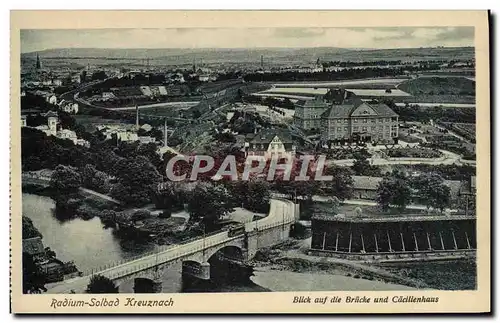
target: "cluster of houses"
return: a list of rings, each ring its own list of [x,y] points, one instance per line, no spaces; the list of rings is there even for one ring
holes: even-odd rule
[[[145,144],[150,143],[156,143],[156,137],[146,136],[140,136],[137,130],[142,129],[146,132],[150,132],[152,128],[149,124],[145,124],[140,127],[135,126],[137,125],[125,124],[97,124],[96,129],[103,135],[104,135],[106,140],[115,139],[120,142],[133,142],[138,141]]]
[[[21,115],[21,126],[33,128],[39,130],[43,132],[48,136],[54,136],[60,139],[66,139],[72,141],[74,145],[79,145],[89,147],[90,143],[86,140],[79,138],[75,132],[69,129],[58,129],[59,120],[58,113],[54,111],[50,111],[46,113],[40,113],[40,116],[45,117],[48,123],[32,127],[28,126],[27,121],[29,114],[25,114]]]
[[[38,90],[31,92],[33,95],[38,96],[44,98],[47,103],[58,106],[60,110],[72,114],[77,114],[79,110],[79,106],[78,103],[70,101],[63,99],[59,102],[57,97],[54,93],[46,91]],[[21,91],[21,96],[26,96],[26,91]]]

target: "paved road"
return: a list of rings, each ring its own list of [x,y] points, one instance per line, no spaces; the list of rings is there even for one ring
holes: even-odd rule
[[[128,261],[94,273],[98,273],[112,279],[117,278],[155,266],[158,264],[169,262],[185,256],[199,252],[205,249],[225,243],[229,241],[242,238],[242,235],[229,237],[227,230],[219,233],[183,244],[171,246],[164,246],[159,249],[157,253],[149,254],[134,260]],[[263,219],[245,224],[245,231],[250,232],[258,228],[259,230],[284,224],[289,224],[295,221],[295,210],[293,202],[277,199],[272,199],[271,202],[269,215]],[[79,277],[48,285],[48,293],[68,293],[72,290],[79,292],[84,291],[89,282],[91,275]]]

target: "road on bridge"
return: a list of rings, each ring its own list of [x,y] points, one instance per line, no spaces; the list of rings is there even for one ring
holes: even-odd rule
[[[262,219],[245,224],[245,233],[230,238],[227,230],[213,235],[202,238],[183,244],[171,246],[166,246],[157,252],[137,259],[122,263],[104,270],[94,272],[94,274],[99,274],[107,277],[111,279],[115,279],[148,269],[157,265],[174,261],[212,247],[226,243],[229,241],[242,238],[246,232],[251,232],[257,229],[259,230],[291,223],[295,222],[295,209],[294,204],[290,201],[279,199],[272,199],[270,203],[270,211],[268,216]],[[84,292],[90,280],[91,275],[87,275],[82,277],[78,277],[47,285],[48,293],[69,293],[72,291],[79,293]]]

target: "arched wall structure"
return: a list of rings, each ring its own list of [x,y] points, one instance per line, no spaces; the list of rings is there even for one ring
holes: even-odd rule
[[[358,256],[367,259],[388,259],[409,257],[423,259],[430,256],[448,256],[465,257],[475,255],[476,247],[476,216],[416,216],[373,218],[345,218],[321,216],[315,216],[312,220],[312,238],[310,254],[328,254],[343,255],[349,258]]]

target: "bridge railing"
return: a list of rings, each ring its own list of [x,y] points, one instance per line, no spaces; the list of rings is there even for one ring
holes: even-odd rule
[[[218,237],[216,236],[222,233],[228,233],[228,229],[223,229],[211,233],[204,238],[194,237],[181,242],[181,244],[159,246],[147,253],[115,262],[96,268],[84,271],[81,275],[86,276],[99,273],[104,275],[111,279],[128,275],[134,272],[141,271],[145,269],[153,267],[158,264],[162,264],[166,262],[199,252],[217,245],[220,245],[242,237],[240,235],[229,237],[227,235]],[[255,230],[260,231],[266,230],[277,227],[287,225],[295,221],[294,210],[293,208],[287,212],[284,212],[283,218],[278,217],[275,222],[262,224],[262,222],[276,216],[270,214],[268,217],[249,223],[245,226],[246,232],[251,232]],[[201,243],[193,248],[189,248],[189,244],[197,241]],[[122,270],[119,270],[119,267],[125,264],[130,264]],[[276,199],[287,203],[291,203],[289,200],[281,199]],[[157,258],[150,258],[157,254]],[[145,263],[138,263],[143,260]],[[132,264],[137,261],[137,265]]]
[[[158,260],[156,263],[156,259],[152,258],[151,261],[146,261],[147,256],[142,259],[146,262],[142,263],[133,264],[129,261],[129,265],[125,266],[120,270],[119,266],[100,271],[94,273],[98,273],[104,275],[109,278],[112,279],[129,275],[133,273],[142,271],[163,263],[196,253],[208,248],[226,243],[227,242],[238,238],[240,237],[229,237],[231,238],[226,238],[221,241],[214,241],[210,243],[192,248],[186,248],[187,244],[177,245],[176,247],[182,249],[178,251],[167,255],[158,255]],[[173,250],[177,248],[167,248]],[[113,271],[109,270],[110,269],[113,269]]]
[[[181,241],[180,244],[163,245],[158,246],[154,249],[145,253],[131,257],[128,257],[122,260],[109,263],[105,265],[90,269],[82,271],[82,275],[85,276],[91,275],[103,272],[111,268],[117,267],[123,264],[138,260],[142,258],[146,258],[152,256],[156,254],[160,254],[179,247],[190,243],[196,241],[203,240],[198,236]],[[211,232],[205,236],[205,240],[206,240],[216,235],[226,231],[227,230],[220,230]]]

